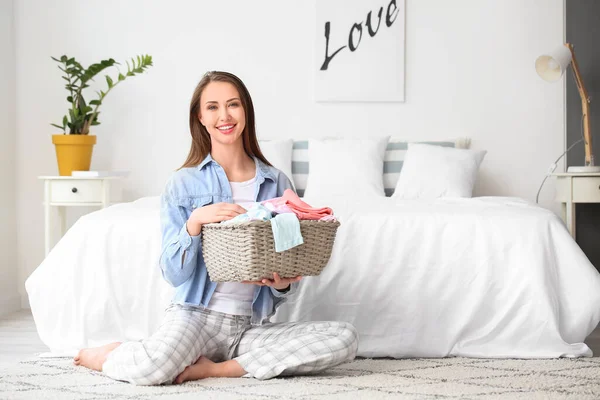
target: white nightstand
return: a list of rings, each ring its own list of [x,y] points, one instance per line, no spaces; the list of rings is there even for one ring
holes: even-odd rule
[[[60,223],[60,236],[64,236],[66,225],[66,215],[65,208],[72,206],[97,206],[103,208],[108,206],[113,203],[121,201],[122,193],[120,182],[122,176],[112,176],[87,178],[64,176],[40,176],[38,178],[44,181],[45,239],[45,254],[49,254],[51,243],[51,207],[54,206],[58,207]]]
[[[556,181],[556,200],[562,203],[563,214],[563,218],[569,231],[574,239],[576,238],[576,203],[600,203],[600,173],[555,173]]]

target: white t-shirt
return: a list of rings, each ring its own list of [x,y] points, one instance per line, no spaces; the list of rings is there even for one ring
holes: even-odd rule
[[[232,315],[241,315],[252,316],[252,304],[254,297],[255,285],[235,282],[226,282],[224,283],[218,283],[209,303],[207,308]],[[245,208],[255,202],[256,180],[256,176],[252,179],[244,182],[230,182],[232,192],[233,202]]]

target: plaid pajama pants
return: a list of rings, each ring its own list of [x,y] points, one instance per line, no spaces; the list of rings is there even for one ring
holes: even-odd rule
[[[358,345],[358,334],[351,324],[343,322],[313,322],[270,324],[250,326],[250,317],[230,315],[188,305],[173,304],[168,308],[164,319],[158,331],[147,339],[137,342],[125,342],[110,353],[102,368],[105,375],[111,378],[139,385],[155,385],[172,382],[186,367],[194,363],[202,355],[215,362],[235,359],[247,373],[244,377],[252,377],[263,380],[278,376],[314,373],[354,359]]]

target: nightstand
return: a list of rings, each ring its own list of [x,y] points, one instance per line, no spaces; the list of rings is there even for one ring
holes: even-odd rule
[[[111,176],[87,178],[64,176],[41,176],[37,178],[44,181],[45,247],[45,255],[49,253],[51,246],[51,228],[52,224],[51,215],[51,207],[57,207],[59,216],[60,228],[60,237],[63,236],[66,230],[66,207],[77,206],[95,206],[103,208],[108,206],[113,203],[120,202],[122,195],[120,180],[124,177],[120,176]]]
[[[600,203],[600,173],[555,173],[556,183],[556,200],[562,203],[563,219],[572,237],[576,239],[576,203]]]

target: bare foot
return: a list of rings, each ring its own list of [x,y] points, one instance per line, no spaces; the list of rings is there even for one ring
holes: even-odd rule
[[[122,343],[118,342],[115,342],[103,346],[91,348],[81,349],[78,353],[74,358],[74,364],[83,366],[96,371],[102,371],[102,366],[105,361],[108,354]]]
[[[183,372],[179,374],[175,380],[175,384],[180,384],[186,381],[192,380],[196,380],[214,376],[211,371],[216,364],[215,363],[202,355],[195,363],[185,368]]]

